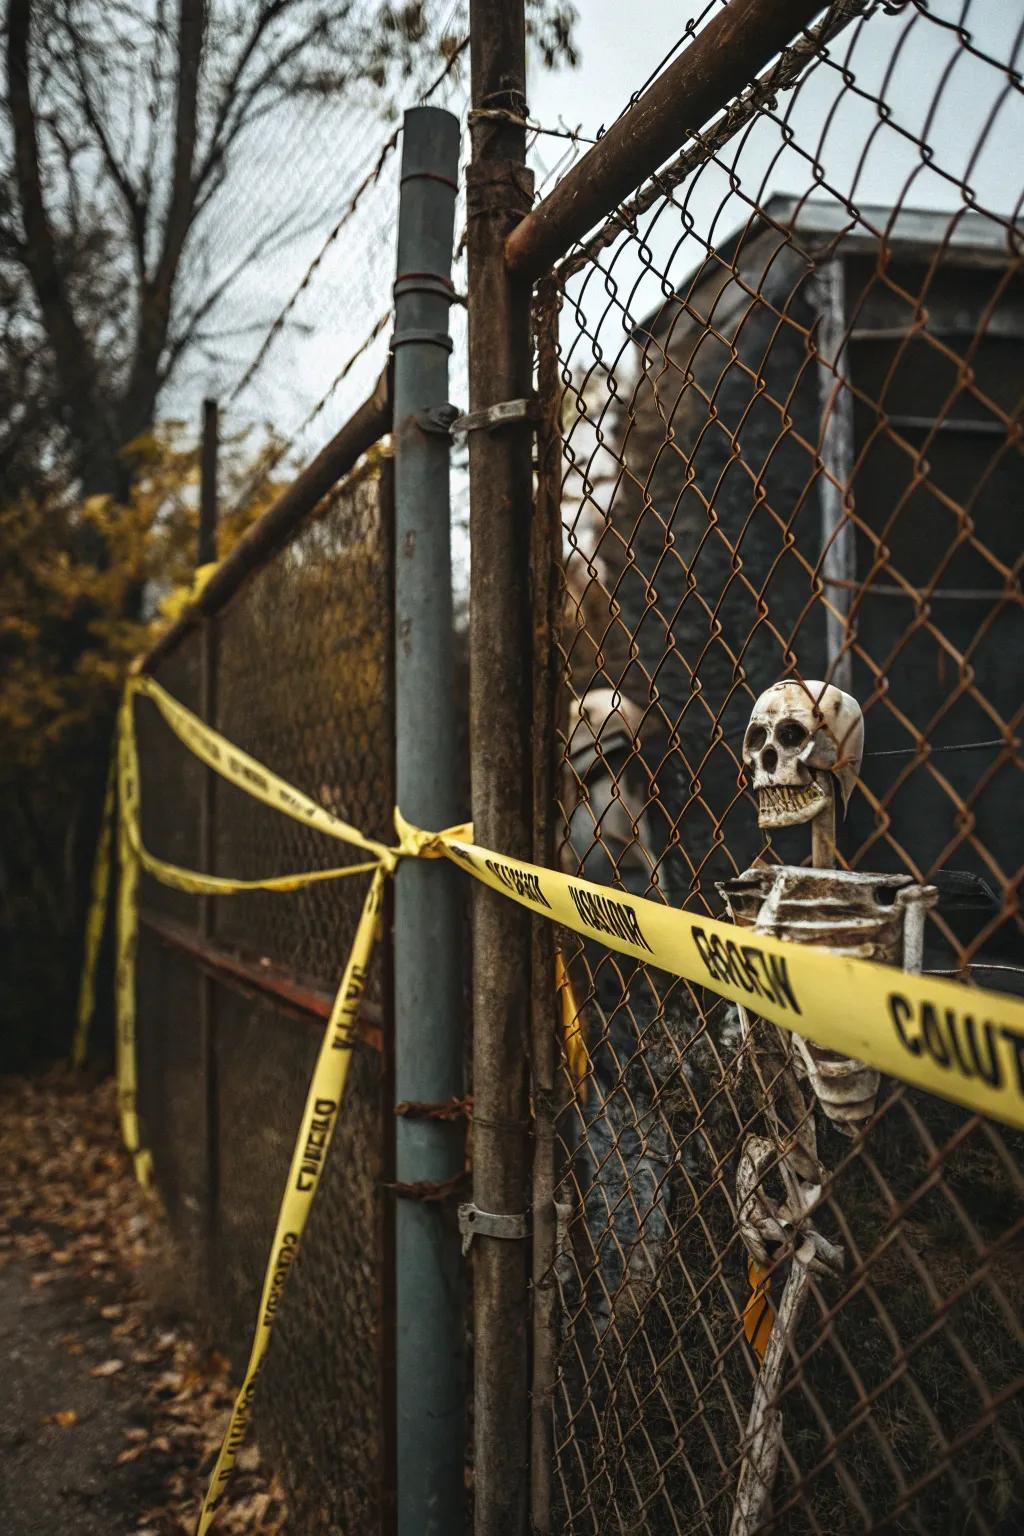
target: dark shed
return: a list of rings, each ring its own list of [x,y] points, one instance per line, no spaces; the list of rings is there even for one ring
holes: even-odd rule
[[[786,672],[829,679],[854,694],[865,709],[868,753],[842,838],[852,864],[931,876],[948,867],[978,877],[995,891],[1013,884],[1024,857],[1014,733],[1021,715],[1024,618],[1020,585],[1022,466],[1020,414],[1024,393],[1024,299],[1005,227],[984,215],[860,209],[857,224],[840,205],[779,196],[707,259],[631,335],[642,354],[634,383],[618,390],[606,430],[621,467],[602,511],[613,537],[599,541],[609,605],[633,640],[631,657],[612,681],[647,711],[643,753],[658,783],[647,830],[663,858],[660,874],[673,901],[750,862],[762,846],[751,804],[738,785],[738,751],[753,696]],[[975,881],[961,912],[947,901],[948,922],[986,937],[986,951],[1015,949],[1021,920],[998,922],[984,889]],[[776,851],[799,861],[807,839],[791,835]],[[929,756],[928,747],[973,745],[967,750]]]

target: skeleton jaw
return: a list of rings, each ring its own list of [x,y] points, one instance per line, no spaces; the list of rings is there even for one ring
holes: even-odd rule
[[[807,786],[793,785],[772,785],[758,788],[758,826],[763,829],[773,829],[805,823],[813,819],[824,809],[828,801],[827,791],[814,778]]]

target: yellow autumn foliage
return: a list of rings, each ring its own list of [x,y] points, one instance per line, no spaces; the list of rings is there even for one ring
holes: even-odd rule
[[[111,711],[130,660],[146,648],[182,590],[193,583],[198,517],[198,450],[178,426],[161,426],[125,449],[134,473],[134,487],[126,505],[104,496],[79,500],[53,487],[0,508],[0,546],[5,574],[0,590],[0,737],[5,745],[0,776],[7,778],[38,767],[56,745],[66,745],[75,728]],[[221,558],[281,490],[281,481],[267,480],[239,507],[234,502],[252,479],[253,457],[238,440],[222,452],[221,502],[231,509],[217,530]]]

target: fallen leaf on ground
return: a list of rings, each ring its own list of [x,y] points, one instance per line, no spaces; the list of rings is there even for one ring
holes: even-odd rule
[[[157,1195],[138,1188],[119,1143],[115,1085],[56,1072],[45,1077],[0,1079],[0,1165],[7,1175],[0,1183],[0,1263],[20,1264],[35,1288],[63,1280],[46,1299],[36,1293],[36,1312],[41,1326],[50,1306],[74,1305],[52,1334],[62,1353],[87,1355],[84,1367],[99,1379],[119,1375],[118,1391],[96,1388],[106,1402],[96,1421],[115,1414],[107,1467],[137,1463],[111,1482],[110,1536],[193,1536],[198,1509],[234,1400],[227,1358],[194,1337],[174,1292],[167,1308],[163,1281],[184,1261],[175,1253]],[[216,1536],[284,1536],[288,1512],[280,1490],[251,1443],[245,1450],[232,1491],[218,1515]],[[76,1423],[73,1409],[48,1414],[45,1428],[34,1417],[34,1432],[49,1457],[70,1445],[55,1433]],[[93,1416],[80,1411],[74,1443],[89,1442]],[[147,1302],[145,1291],[155,1277],[160,1303]]]
[[[108,1377],[118,1373],[124,1369],[124,1361],[120,1359],[110,1359],[95,1366],[90,1370],[90,1375],[94,1377]]]

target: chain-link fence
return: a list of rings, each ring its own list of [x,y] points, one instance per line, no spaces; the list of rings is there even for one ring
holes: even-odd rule
[[[1021,413],[1024,391],[1021,178],[1005,149],[1024,128],[1017,21],[1005,7],[840,0],[782,50],[755,46],[779,8],[719,0],[696,13],[644,91],[654,91],[719,18],[743,13],[754,70],[720,68],[734,83],[670,162],[634,190],[533,286],[539,409],[517,397],[515,345],[492,331],[507,400],[482,387],[471,349],[467,432],[497,486],[516,485],[513,445],[539,417],[534,531],[534,714],[534,855],[598,882],[792,940],[956,978],[975,987],[973,1015],[910,1010],[893,1021],[909,1051],[984,1080],[999,1072],[984,991],[1022,991],[1019,693]],[[534,1414],[553,1392],[549,1438],[533,1436],[533,1519],[547,1533],[1013,1531],[1023,1522],[1022,1136],[817,1047],[702,989],[562,932],[555,966],[535,933],[533,1006],[559,1059],[552,1095],[535,1048],[533,1096],[478,1114],[477,1157],[497,1193],[483,1214],[523,1217],[515,1138],[534,1131]],[[243,1354],[315,1047],[363,894],[354,881],[199,901],[144,881],[139,968],[139,1105],[158,1180],[221,1339]],[[389,842],[395,801],[391,462],[378,449],[169,646],[159,647],[158,680],[226,736],[368,835]],[[337,1137],[255,1410],[304,1530],[389,1528],[394,1260],[381,1190],[444,1204],[463,1179],[399,1184],[390,1165],[394,1105],[387,950],[378,950]],[[241,879],[337,864],[338,847],[213,778],[139,702],[143,837],[153,854]],[[477,1279],[476,1509],[496,1508],[495,1423],[517,1414],[525,1349],[499,1359],[494,1336],[522,1339],[512,1283],[490,1290],[504,1263],[525,1296],[523,1253],[500,1235]],[[639,91],[608,133],[536,124],[508,80],[474,95],[475,161],[511,126],[541,155],[541,215],[570,176],[599,185],[614,136],[646,98]],[[473,219],[522,214],[515,159],[498,166],[492,198],[469,200],[469,308],[501,287],[473,267]],[[368,333],[295,437],[384,347],[391,309],[369,282]],[[519,623],[524,596],[493,583],[493,521],[472,550],[492,617]],[[307,298],[316,257],[235,386],[240,399]],[[351,193],[366,219],[397,162],[390,139]],[[488,701],[469,616],[477,704],[501,708],[513,647],[501,650]],[[542,553],[547,516],[558,524],[555,622]],[[523,1038],[498,1024],[502,1051],[477,1052],[499,1078]],[[487,818],[497,780],[480,754],[472,787]],[[410,424],[434,440],[452,414],[434,410]],[[558,695],[546,737],[544,699],[555,671]],[[547,1157],[556,1220],[543,1208]],[[461,1114],[462,1099],[416,1107]]]
[[[1019,994],[1024,983],[1019,652],[1024,635],[1019,529],[1024,361],[1020,169],[1005,147],[1022,125],[1019,17],[1011,6],[836,4],[670,164],[559,264],[536,325],[561,463],[542,471],[542,493],[560,503],[562,620],[555,840],[562,869],[745,926]],[[552,1531],[1008,1532],[1020,1527],[1024,1434],[1021,1216],[1024,1140],[1005,1127],[847,1064],[690,985],[565,935],[557,1239],[546,1278],[557,1287]],[[908,1048],[982,1078],[996,1071],[983,990],[973,1018],[904,1018]],[[838,837],[815,819],[839,803]]]
[[[153,1150],[156,1178],[187,1258],[198,1311],[235,1362],[245,1359],[281,1195],[317,1049],[365,893],[363,879],[321,883],[291,894],[244,893],[217,901],[186,897],[144,879],[139,964],[139,1067],[143,1137]],[[375,837],[388,839],[394,802],[392,652],[392,462],[378,448],[323,501],[278,554],[254,572],[223,610],[189,633],[155,670],[168,691],[322,804]],[[382,1185],[391,1176],[390,951],[377,945],[335,1142],[256,1403],[257,1430],[287,1488],[294,1517],[303,1529],[380,1529],[389,1490],[392,1260]],[[152,851],[186,866],[243,879],[339,865],[339,844],[256,802],[210,772],[172,735],[151,705],[138,706],[144,841]]]

